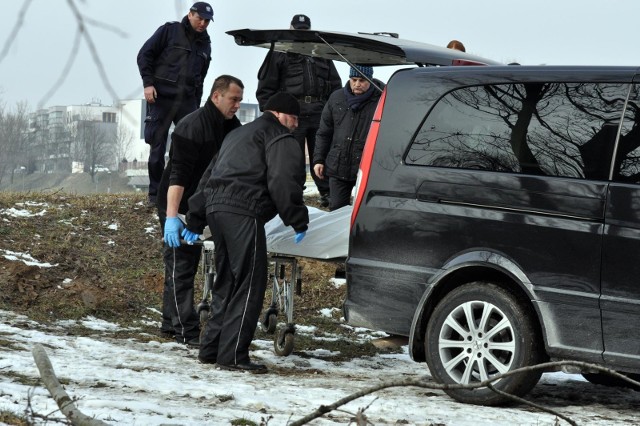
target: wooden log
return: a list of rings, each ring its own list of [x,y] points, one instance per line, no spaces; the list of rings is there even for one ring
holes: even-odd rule
[[[70,421],[72,425],[79,426],[101,426],[108,424],[83,414],[75,405],[73,401],[68,395],[62,386],[55,374],[54,370],[45,350],[41,344],[36,344],[32,351],[35,362],[39,370],[42,381],[64,416]]]

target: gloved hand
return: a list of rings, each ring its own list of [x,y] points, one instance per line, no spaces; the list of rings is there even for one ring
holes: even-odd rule
[[[199,234],[197,234],[193,232],[186,228],[182,230],[182,234],[181,234],[184,240],[189,244],[191,244],[199,239]]]
[[[184,225],[182,221],[177,217],[167,217],[165,221],[164,232],[164,239],[165,243],[170,247],[175,248],[180,246],[180,232],[184,229]]]
[[[299,232],[295,234],[294,240],[296,244],[300,243],[302,241],[306,234],[306,231],[302,231],[304,232]]]

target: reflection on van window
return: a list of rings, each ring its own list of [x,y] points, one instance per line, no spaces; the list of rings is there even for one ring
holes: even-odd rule
[[[531,83],[465,87],[452,92],[441,99],[426,119],[404,160],[407,164],[435,166],[591,179],[607,179],[616,136],[629,86],[625,84],[561,83]]]
[[[617,150],[616,173],[614,173],[614,180],[631,183],[640,183],[640,85],[633,85],[626,110]]]

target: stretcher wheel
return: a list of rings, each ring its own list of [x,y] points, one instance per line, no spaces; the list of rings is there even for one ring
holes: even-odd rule
[[[209,310],[205,308],[206,309],[203,309],[199,310],[199,314],[201,326],[202,326],[207,322],[209,315]]]
[[[265,325],[266,332],[270,334],[274,333],[276,329],[277,323],[277,317],[275,313],[272,313],[268,315],[266,324]]]
[[[293,350],[294,344],[294,335],[292,331],[286,328],[282,328],[278,333],[274,341],[274,350],[277,355],[282,356],[287,356],[291,354]]]
[[[277,311],[271,309],[264,314],[263,320],[261,324],[264,331],[269,334],[273,334],[275,332],[277,324]]]

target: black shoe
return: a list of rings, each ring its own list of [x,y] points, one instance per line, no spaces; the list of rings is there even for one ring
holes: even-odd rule
[[[160,337],[167,339],[174,339],[175,337],[175,330],[171,329],[162,329],[162,327],[159,331]]]
[[[263,374],[267,372],[267,367],[263,364],[258,364],[249,362],[242,364],[228,364],[230,365],[217,364],[219,368],[223,370],[236,371],[244,371],[249,372],[255,374]]]
[[[346,273],[345,266],[341,264],[337,266],[336,269],[334,277],[340,279],[345,279],[346,277]]]
[[[181,336],[176,338],[177,343],[185,344],[186,345],[192,347],[198,347],[200,346],[200,342],[199,337],[189,338],[185,338]]]
[[[216,359],[209,359],[203,358],[199,356],[198,357],[198,361],[203,364],[216,364]]]
[[[320,198],[320,206],[324,208],[330,207],[329,206],[329,195],[327,194],[322,194]]]
[[[148,197],[147,208],[151,210],[152,210],[157,208],[157,204],[156,197],[154,196],[150,196]]]

